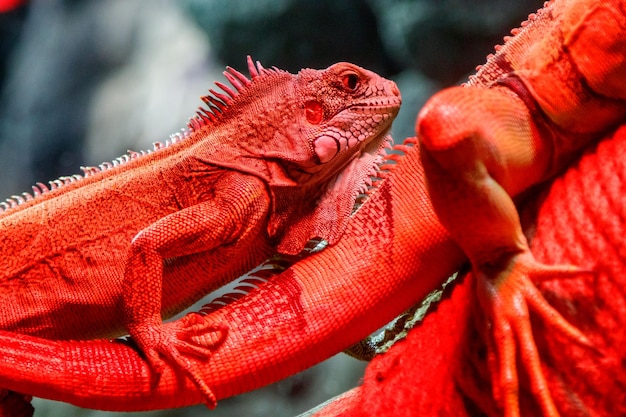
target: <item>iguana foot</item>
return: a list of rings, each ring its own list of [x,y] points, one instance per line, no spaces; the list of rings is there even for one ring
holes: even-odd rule
[[[203,397],[203,402],[211,409],[215,408],[217,401],[216,397],[210,388],[205,382],[198,370],[197,363],[191,360],[189,356],[194,357],[203,362],[210,358],[214,350],[222,344],[228,331],[228,326],[224,324],[215,324],[202,319],[200,315],[192,313],[174,322],[138,326],[132,331],[131,335],[145,356],[148,363],[157,376],[156,384],[168,362],[174,365],[176,370],[180,371],[193,382]],[[216,335],[209,336],[210,344],[197,343],[198,336],[203,336],[205,341],[207,334],[215,331]]]
[[[575,327],[566,321],[544,298],[531,279],[536,278],[543,280],[550,278],[574,277],[589,273],[572,266],[548,266],[537,262],[529,251],[511,256],[502,268],[485,267],[476,272],[478,296],[481,306],[491,324],[491,338],[488,337],[489,365],[493,384],[494,396],[503,408],[506,417],[518,417],[520,414],[518,392],[519,387],[516,363],[516,349],[519,349],[522,364],[528,374],[532,393],[536,396],[544,417],[558,417],[559,413],[551,397],[546,379],[543,373],[538,351],[534,339],[530,323],[529,310],[537,314],[550,326],[581,345],[592,347],[591,342]]]

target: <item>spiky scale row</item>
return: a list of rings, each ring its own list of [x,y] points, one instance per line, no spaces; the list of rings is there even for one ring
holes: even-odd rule
[[[302,259],[303,255],[297,255],[293,257],[275,257],[268,260],[244,275],[233,284],[229,285],[232,289],[206,304],[199,310],[199,314],[204,315],[210,314],[222,307],[240,299],[267,282],[272,277],[278,275],[298,260]]]
[[[385,145],[386,152],[380,156],[380,158],[372,168],[369,179],[363,184],[355,201],[353,215],[379,186],[382,180],[387,179],[393,172],[397,164],[417,143],[417,137],[406,138],[402,144],[393,144],[389,141]]]
[[[549,0],[544,2],[542,9],[535,13],[530,13],[525,21],[521,21],[520,27],[511,29],[510,33],[513,36],[507,36],[509,35],[503,37],[503,44],[498,44],[494,46],[495,54],[493,53],[487,55],[486,60],[487,64],[482,64],[475,67],[476,74],[491,61],[495,58],[497,53],[501,52],[502,48],[519,34],[521,30],[533,22],[542,17],[542,15],[553,0]],[[474,74],[469,77],[468,82],[462,84],[464,85],[474,83],[478,76]]]
[[[7,211],[48,192],[118,166],[140,157],[170,146],[189,137],[193,131],[197,131],[204,127],[215,123],[226,109],[241,92],[245,88],[250,85],[252,81],[264,75],[281,70],[273,69],[269,70],[264,68],[259,61],[254,62],[251,57],[247,55],[247,61],[250,79],[232,67],[228,67],[224,74],[226,78],[233,86],[236,91],[221,82],[215,82],[215,85],[226,93],[226,95],[213,89],[209,89],[210,95],[200,97],[209,108],[200,107],[196,115],[190,118],[187,127],[178,132],[171,135],[165,143],[159,142],[153,143],[153,150],[131,151],[114,159],[110,162],[106,161],[96,166],[81,166],[82,175],[63,176],[49,182],[49,186],[39,182],[32,186],[32,192],[24,192],[19,195],[13,195],[4,201],[0,201],[0,215]]]
[[[83,176],[76,174],[71,176],[62,176],[55,180],[49,181],[49,185],[39,182],[32,186],[32,192],[24,192],[19,195],[13,195],[0,203],[0,214],[17,207],[20,205],[32,200],[46,193],[82,179]]]
[[[206,126],[216,123],[219,119],[221,115],[228,107],[236,97],[256,79],[264,75],[280,71],[276,68],[270,69],[265,69],[259,61],[254,62],[250,56],[247,56],[247,61],[250,79],[237,70],[229,66],[223,73],[225,77],[233,86],[234,90],[219,81],[214,83],[219,89],[223,90],[226,94],[210,89],[209,94],[201,98],[207,107],[201,107],[194,116],[189,119],[188,124],[188,128],[192,131],[196,131],[201,129]]]

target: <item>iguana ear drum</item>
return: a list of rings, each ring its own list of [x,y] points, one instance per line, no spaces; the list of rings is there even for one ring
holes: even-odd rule
[[[339,140],[328,135],[324,135],[317,138],[314,143],[315,152],[319,159],[321,163],[325,163],[329,161],[335,157],[341,150],[341,146]]]

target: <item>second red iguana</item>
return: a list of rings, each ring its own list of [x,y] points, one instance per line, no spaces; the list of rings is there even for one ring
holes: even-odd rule
[[[296,75],[274,68],[269,70],[247,58],[251,79],[231,68],[223,72],[234,88],[216,82],[222,92],[212,91],[203,99],[208,106],[191,119],[186,130],[171,137],[171,142],[146,153],[131,152],[112,163],[84,169],[84,177],[73,176],[34,186],[32,194],[13,197],[0,205],[0,329],[52,339],[89,339],[124,335],[126,328],[154,370],[161,373],[167,361],[194,381],[208,405],[213,406],[216,398],[188,359],[190,355],[206,359],[221,341],[227,329],[222,325],[175,328],[163,324],[161,319],[177,313],[205,295],[259,264],[274,252],[297,254],[310,238],[320,237],[334,244],[342,234],[354,204],[390,139],[388,132],[402,101],[395,83],[350,63],[338,63],[324,70],[303,69]],[[214,346],[201,346],[190,341],[190,336],[210,332],[217,336]]]

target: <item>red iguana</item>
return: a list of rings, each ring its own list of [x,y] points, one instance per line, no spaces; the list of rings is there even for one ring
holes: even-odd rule
[[[593,349],[573,343],[566,335],[536,327],[532,331],[542,358],[542,366],[552,398],[561,416],[613,417],[626,416],[626,242],[623,237],[626,233],[626,124],[622,124],[618,129],[589,150],[552,183],[539,189],[539,198],[521,204],[520,215],[534,255],[538,261],[554,264],[570,263],[595,270],[594,276],[584,275],[574,278],[545,280],[537,286],[554,307],[570,322],[580,328],[593,343]],[[457,279],[444,290],[443,298],[418,326],[412,328],[403,342],[394,344],[385,354],[376,356],[367,368],[361,385],[300,417],[436,416],[449,417],[501,416],[502,412],[493,397],[490,377],[485,333],[489,332],[480,306],[474,296],[476,277],[470,273]],[[519,379],[520,416],[538,416],[542,414],[528,380]]]
[[[499,357],[494,384],[506,416],[519,415],[514,348],[519,344],[524,349],[521,358],[538,404],[546,416],[558,415],[543,380],[529,324],[526,303],[540,307],[545,324],[567,329],[566,333],[585,344],[587,340],[550,309],[518,266],[525,263],[537,266],[520,234],[518,216],[507,195],[519,193],[563,168],[575,154],[625,119],[623,58],[626,54],[624,1],[556,0],[549,3],[489,59],[467,86],[438,94],[421,114],[418,123],[433,198],[440,214],[469,256],[483,284],[481,300],[486,312],[499,329],[515,328],[515,336],[493,340],[491,358]],[[230,331],[208,362],[197,362],[198,372],[221,399],[280,379],[344,349],[419,300],[460,267],[466,258],[437,218],[431,205],[418,150],[407,149],[391,176],[379,185],[352,219],[338,244],[302,261],[243,298],[206,316],[190,315],[171,325],[175,327],[228,325]],[[100,341],[80,342],[49,341],[0,331],[0,379],[0,385],[22,392],[95,408],[130,410],[175,407],[199,402],[201,397],[190,381],[179,379],[171,368],[165,368],[156,386],[152,386],[153,374],[140,355],[127,346]],[[437,169],[457,165],[464,174],[445,179]],[[192,337],[195,342],[212,346],[218,337],[212,332]],[[514,304],[502,306],[505,319],[491,308],[504,296],[513,298]],[[452,205],[464,208],[458,218],[467,220],[464,227],[455,221],[455,209],[441,203],[457,196]],[[472,196],[471,191],[482,178],[486,194]],[[513,274],[502,273],[493,286],[493,274],[510,266]],[[17,369],[15,363],[29,363],[29,369]],[[562,274],[559,266],[543,275]],[[489,252],[477,251],[480,244],[488,244]],[[468,148],[467,158],[456,151]],[[480,216],[482,211],[493,213],[486,219]],[[487,289],[494,297],[484,296]]]
[[[422,161],[426,172],[430,199],[440,220],[469,258],[477,283],[478,300],[491,326],[492,337],[488,343],[494,395],[500,402],[507,417],[519,416],[517,361],[520,357],[544,416],[555,417],[559,414],[551,398],[531,329],[529,311],[535,312],[548,326],[591,348],[591,342],[547,303],[533,282],[560,277],[576,277],[589,272],[570,265],[547,265],[536,261],[529,248],[512,198],[561,171],[588,145],[601,139],[608,130],[625,121],[626,112],[626,1],[557,0],[548,3],[505,43],[494,57],[473,76],[465,86],[447,89],[432,97],[419,114],[416,124],[416,132],[422,144]]]
[[[251,80],[230,67],[224,73],[234,88],[215,83],[223,92],[212,91],[203,99],[208,106],[199,110],[182,133],[171,136],[171,142],[147,153],[130,152],[112,163],[84,169],[84,176],[64,177],[50,183],[51,189],[41,183],[33,187],[34,197],[27,193],[5,201],[0,220],[0,329],[57,340],[102,338],[125,334],[126,328],[157,375],[169,364],[192,380],[210,407],[216,400],[189,356],[208,358],[228,332],[224,324],[180,328],[162,324],[162,317],[169,317],[267,259],[272,253],[297,254],[314,236],[335,244],[344,229],[358,194],[363,190],[391,139],[388,132],[402,101],[395,83],[350,63],[338,63],[324,70],[303,69],[296,75],[277,69],[267,69],[247,58]],[[211,345],[193,343],[189,337],[207,332],[216,336]]]

